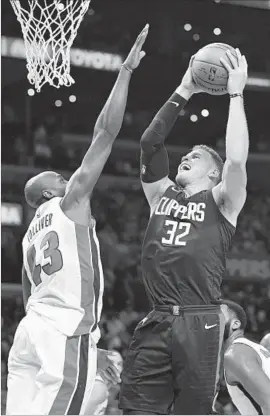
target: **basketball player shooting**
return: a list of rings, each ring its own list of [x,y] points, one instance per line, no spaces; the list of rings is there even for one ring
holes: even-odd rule
[[[148,24],[140,34],[123,65],[110,95],[95,125],[92,142],[79,168],[67,182],[60,174],[53,172],[44,172],[30,179],[25,186],[25,197],[28,204],[36,209],[36,213],[23,239],[23,263],[22,280],[24,304],[26,309],[26,316],[19,324],[10,353],[8,363],[8,381],[7,414],[59,414],[83,414],[91,393],[96,374],[97,360],[96,344],[100,336],[98,325],[102,308],[103,276],[98,242],[95,229],[95,221],[91,214],[90,198],[93,190],[111,151],[113,143],[121,127],[125,110],[131,73],[139,64],[144,55],[142,48],[148,33]],[[107,368],[112,377],[119,376],[113,364],[108,363]]]
[[[223,337],[224,319],[217,301],[221,295],[220,287],[225,270],[226,256],[234,234],[238,216],[245,202],[247,181],[246,166],[249,144],[249,138],[243,100],[243,92],[247,78],[247,62],[237,49],[237,59],[229,52],[230,65],[222,61],[229,74],[227,89],[230,96],[229,112],[226,137],[226,161],[224,165],[219,155],[210,147],[203,145],[196,146],[182,158],[175,181],[170,181],[168,157],[164,142],[184,106],[193,94],[201,92],[193,81],[190,64],[181,84],[157,114],[141,138],[141,179],[143,188],[150,207],[150,218],[142,249],[142,268],[145,287],[154,309],[137,325],[124,366],[120,399],[120,406],[125,414],[169,414],[173,405],[175,414],[210,414],[219,376],[219,355]]]
[[[263,346],[247,339],[244,334],[246,323],[246,314],[242,307],[231,301],[222,301],[222,311],[225,317],[226,322],[224,336],[225,349],[224,364],[224,372],[226,385],[231,398],[241,415],[270,415],[270,352]]]

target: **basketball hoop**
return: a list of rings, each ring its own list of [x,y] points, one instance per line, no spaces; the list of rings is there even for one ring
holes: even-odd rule
[[[77,31],[83,18],[89,7],[91,0],[10,0],[10,1],[21,27],[24,38],[29,82],[36,88],[38,93],[46,82],[57,88],[61,86],[70,86],[75,82],[70,73],[70,49],[77,34]]]

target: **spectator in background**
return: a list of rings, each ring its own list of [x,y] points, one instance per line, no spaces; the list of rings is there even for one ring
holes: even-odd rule
[[[51,132],[52,133],[48,135],[48,142],[51,152],[51,165],[53,169],[60,169],[65,170],[68,168],[66,167],[70,165],[69,153],[63,141],[63,133],[59,127],[55,131]]]
[[[35,165],[41,167],[45,168],[49,168],[51,164],[52,151],[51,150],[48,143],[48,138],[46,129],[44,125],[39,125],[35,130],[33,134],[34,154],[34,161]]]
[[[16,163],[20,165],[27,165],[28,163],[28,155],[27,142],[23,136],[24,135],[18,135],[15,139],[14,144],[14,148],[16,155],[16,161],[13,162]]]

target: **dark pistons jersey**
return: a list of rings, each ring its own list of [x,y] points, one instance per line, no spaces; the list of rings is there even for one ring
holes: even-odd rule
[[[226,255],[231,243],[235,228],[221,213],[215,202],[211,191],[202,191],[190,197],[186,197],[183,191],[179,188],[170,186],[161,198],[150,219],[143,243],[142,256],[142,268],[144,284],[150,301],[154,304],[174,304],[182,306],[199,305],[208,305],[218,300],[221,296],[220,289],[226,266]]]

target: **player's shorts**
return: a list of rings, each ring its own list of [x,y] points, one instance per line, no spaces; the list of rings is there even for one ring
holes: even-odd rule
[[[124,365],[120,395],[120,408],[134,410],[141,414],[148,412],[156,414],[168,414],[173,410],[174,414],[210,414],[216,393],[220,367],[220,354],[224,331],[224,319],[219,306],[190,307],[182,309],[177,306],[158,306],[153,310],[137,325]]]
[[[27,315],[18,326],[8,360],[8,379],[7,414],[15,415],[20,414],[34,414],[43,415],[47,414],[60,415],[70,414],[75,415],[83,414],[91,393],[95,379],[97,363],[97,353],[96,346],[89,334],[78,336],[68,337],[58,331],[39,315],[30,310]]]

